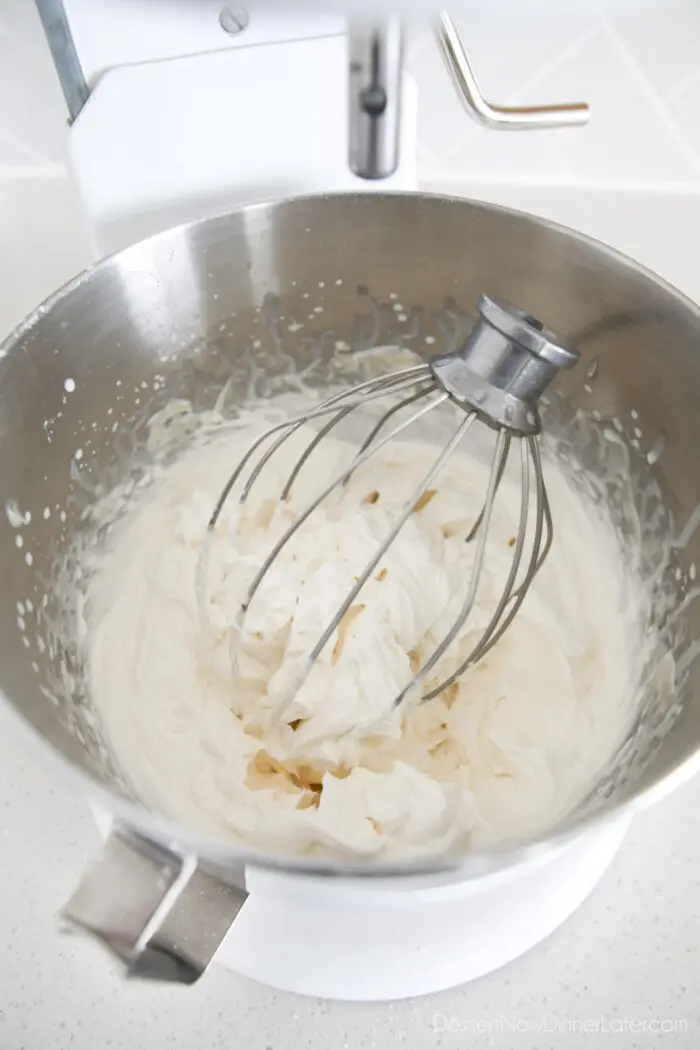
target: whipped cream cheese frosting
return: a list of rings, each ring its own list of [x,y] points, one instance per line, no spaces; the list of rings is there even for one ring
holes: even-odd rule
[[[454,685],[422,705],[413,695],[395,712],[391,704],[447,632],[467,593],[475,544],[464,542],[483,504],[488,465],[464,443],[426,493],[306,676],[306,658],[437,455],[435,445],[417,440],[391,442],[321,505],[284,547],[242,618],[241,608],[252,580],[271,548],[311,499],[352,456],[358,446],[329,436],[314,452],[284,502],[278,496],[311,432],[303,428],[269,461],[242,509],[234,491],[209,541],[206,525],[228,475],[265,424],[254,414],[193,442],[175,462],[155,465],[150,478],[110,530],[106,544],[90,552],[83,645],[92,700],[106,742],[133,791],[151,808],[220,839],[299,854],[392,858],[484,847],[542,832],[558,820],[592,789],[602,768],[625,737],[633,712],[633,669],[641,665],[643,584],[629,573],[616,533],[602,510],[583,500],[554,460],[545,465],[555,531],[554,546],[519,613],[498,644]],[[421,686],[426,693],[458,667],[493,613],[511,563],[520,507],[518,470],[503,478],[493,515],[476,606],[459,637]],[[102,515],[114,516],[120,500],[111,492]]]

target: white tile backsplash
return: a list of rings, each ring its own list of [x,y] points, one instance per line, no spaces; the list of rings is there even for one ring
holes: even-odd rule
[[[454,150],[447,147],[438,166],[455,172],[468,171],[471,177],[522,179],[525,172],[529,179],[584,182],[670,183],[692,181],[700,174],[694,156],[673,131],[654,99],[648,99],[648,86],[639,83],[634,71],[627,69],[615,39],[601,26],[567,56],[567,60],[513,95],[512,102],[531,104],[585,99],[592,107],[592,119],[586,127],[524,132],[496,132],[480,130]]]
[[[461,31],[485,94],[496,103],[590,101],[594,110],[589,127],[555,132],[484,132],[472,123],[458,101],[428,25],[412,25],[408,36],[407,65],[418,82],[420,99],[419,158],[422,176],[507,181],[581,183],[600,185],[700,185],[700,0],[522,0],[518,3],[462,1],[452,15]],[[37,171],[63,165],[67,116],[33,0],[0,0],[0,171],[30,166]]]
[[[0,171],[7,168],[25,167],[37,164],[38,158],[22,139],[17,137],[7,128],[0,128]]]
[[[627,5],[620,11],[614,7],[608,12],[602,4],[604,15],[645,74],[654,89],[663,100],[680,85],[700,74],[700,3],[696,0],[661,0],[657,4],[644,3],[635,8]]]
[[[92,254],[87,232],[84,227],[76,188],[67,176],[0,178],[0,339],[42,300],[90,263]]]

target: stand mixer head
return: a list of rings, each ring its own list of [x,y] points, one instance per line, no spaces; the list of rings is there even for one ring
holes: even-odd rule
[[[329,5],[307,0],[298,14],[327,16],[330,11],[346,18],[348,81],[348,168],[362,180],[377,181],[389,178],[399,167],[403,56],[406,17],[418,14],[434,23],[436,38],[458,96],[469,116],[481,126],[495,130],[531,130],[583,125],[589,120],[589,107],[581,102],[520,107],[496,105],[485,98],[454,20],[428,0],[383,4],[380,11],[363,0],[343,0]],[[89,70],[90,55],[84,61],[79,44],[101,30],[95,11],[112,6],[114,0],[96,0],[90,13],[84,0],[36,0],[68,106],[71,122],[76,120],[105,70]],[[217,15],[221,28],[234,44],[246,44],[245,32],[251,17],[247,10],[232,4],[201,14],[213,22]],[[284,5],[256,0],[250,5],[253,19],[262,13],[288,18]],[[147,54],[124,58],[124,62],[147,58]],[[129,16],[138,18],[139,6],[150,7],[139,3]],[[226,39],[222,31],[216,45],[218,49]],[[167,17],[167,5],[163,5],[163,17]]]

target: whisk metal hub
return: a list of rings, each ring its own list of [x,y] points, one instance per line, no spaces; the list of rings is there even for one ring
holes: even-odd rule
[[[476,411],[482,420],[493,426],[503,427],[516,434],[529,435],[538,434],[541,428],[537,404],[543,392],[561,368],[572,368],[578,359],[578,354],[559,343],[556,336],[539,321],[523,311],[500,300],[482,296],[478,303],[478,318],[463,346],[457,351],[437,357],[429,363],[435,379],[454,401],[466,409]]]

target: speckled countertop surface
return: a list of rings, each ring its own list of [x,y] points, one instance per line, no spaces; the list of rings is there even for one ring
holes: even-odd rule
[[[271,991],[214,965],[194,988],[173,990],[121,984],[104,956],[90,944],[58,935],[54,918],[99,839],[86,807],[65,786],[46,775],[12,739],[0,738],[0,1047],[5,1050],[279,1050],[428,1050],[432,1048],[528,1050],[698,1048],[700,1033],[700,781],[693,782],[636,820],[618,857],[585,905],[543,945],[498,973],[452,992],[391,1005],[326,1003]],[[674,1027],[670,1034],[637,1031],[646,1027]],[[579,1034],[584,1022],[596,1030]]]
[[[434,1047],[517,1050],[684,1048],[700,1048],[700,780],[693,781],[637,819],[612,866],[585,905],[542,946],[494,975],[449,993],[393,1004],[366,1005],[327,1003],[276,993],[214,966],[192,990],[122,984],[94,946],[58,934],[54,917],[99,841],[85,802],[43,770],[4,729],[0,733],[0,1050],[234,1050],[357,1050],[430,1050]],[[656,269],[696,299],[700,299],[700,275],[695,258],[700,236],[700,198],[678,197],[650,200],[651,195],[505,188],[496,191],[473,187],[470,192],[550,216],[604,239]],[[0,330],[7,327],[76,269],[85,245],[75,236],[73,203],[59,179],[54,186],[0,187],[0,257],[13,250],[15,291],[0,290]]]

